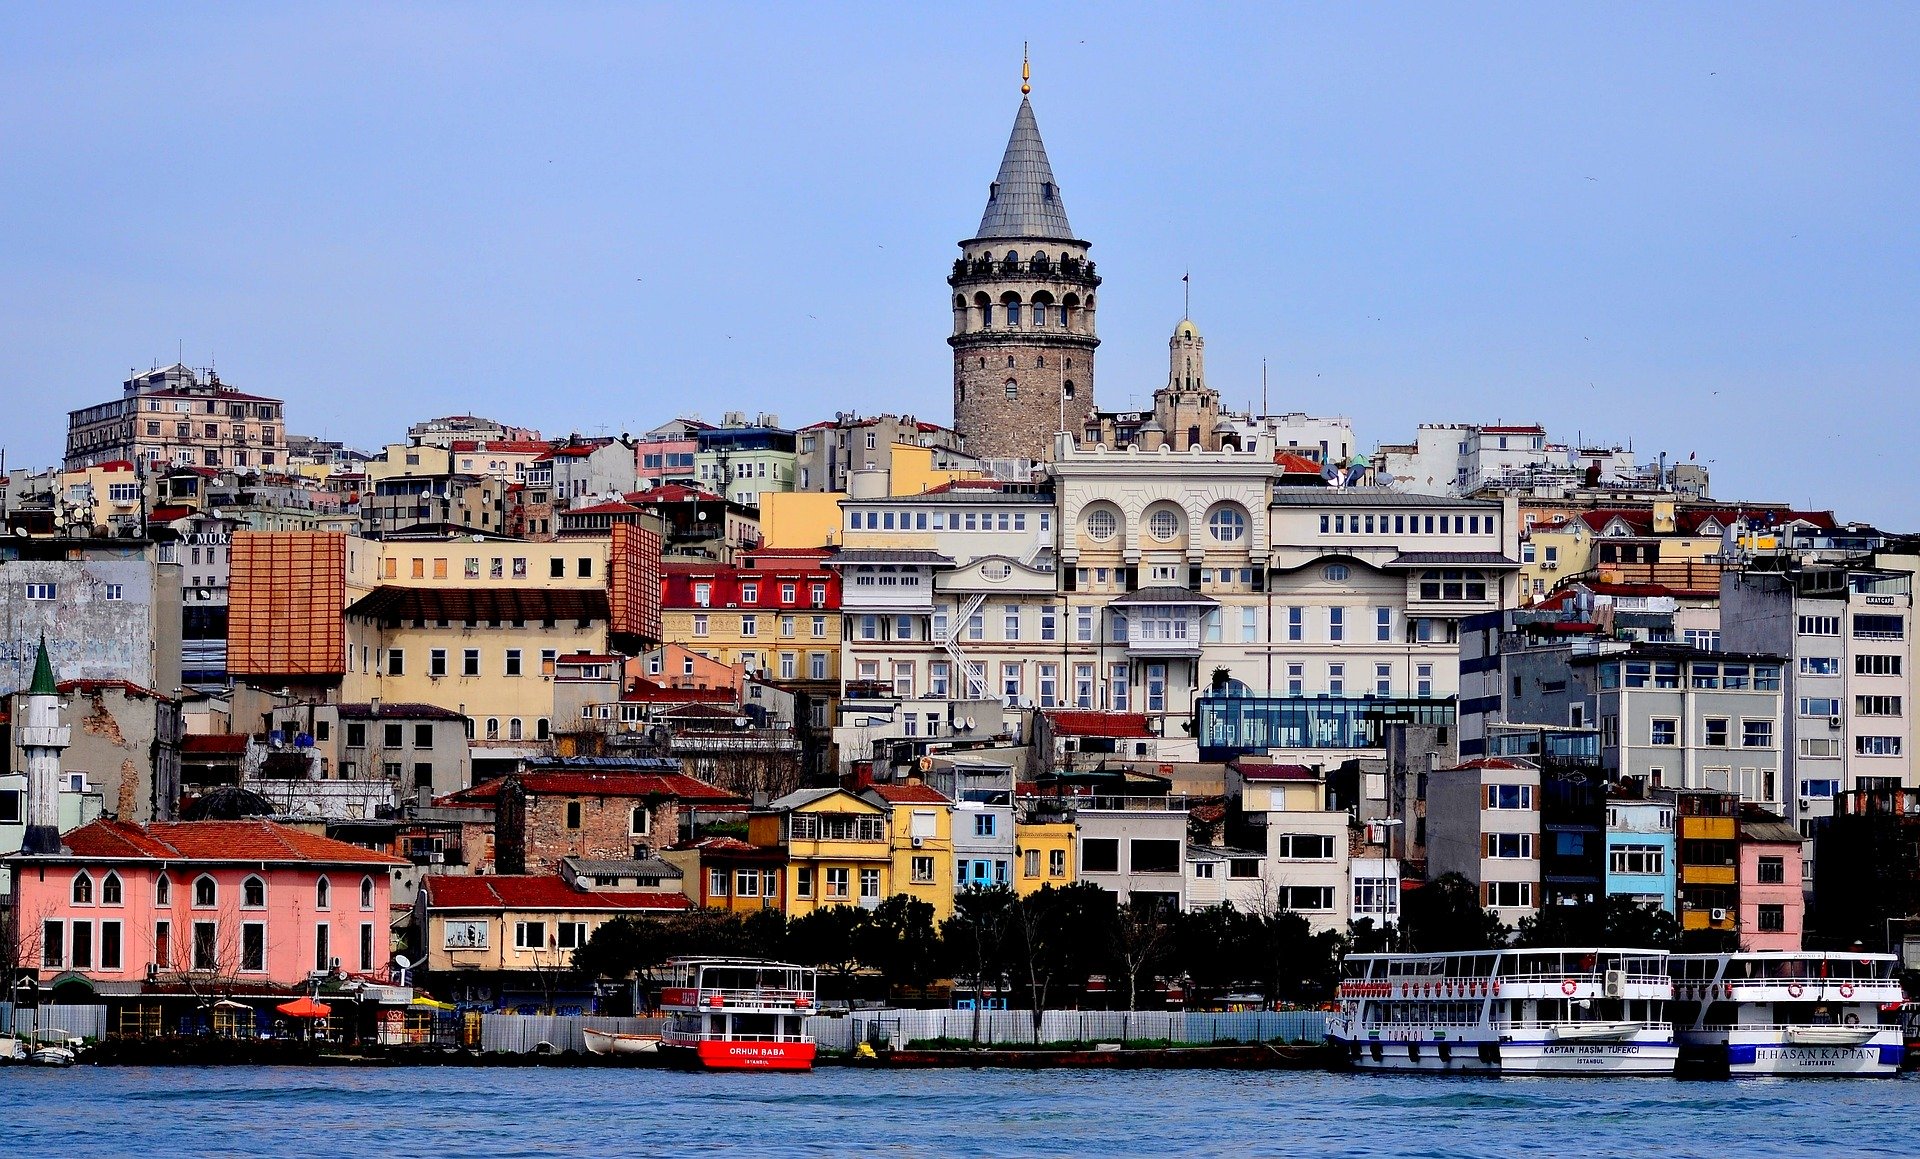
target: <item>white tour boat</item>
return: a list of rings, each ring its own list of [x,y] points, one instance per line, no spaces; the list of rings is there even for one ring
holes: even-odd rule
[[[688,957],[668,960],[660,1007],[670,1015],[660,1037],[659,1051],[679,1062],[708,1069],[809,1070],[815,1057],[815,1042],[805,1033],[804,1018],[817,1012],[817,971],[811,967],[753,959]]]
[[[1891,1076],[1898,1071],[1904,1054],[1898,1010],[1903,998],[1893,954],[1778,951],[1704,955],[1674,955],[1669,962],[1675,987],[1672,1012],[1683,1061],[1734,1074],[1855,1075]]]
[[[1664,951],[1609,948],[1532,948],[1459,953],[1350,955],[1344,963],[1339,1012],[1329,1018],[1327,1035],[1356,1069],[1497,1074],[1672,1074],[1678,1053],[1665,1009],[1673,990]]]

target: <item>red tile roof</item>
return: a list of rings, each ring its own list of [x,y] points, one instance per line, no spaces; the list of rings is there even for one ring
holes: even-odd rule
[[[721,496],[700,489],[679,484],[668,484],[650,489],[629,493],[624,497],[628,502],[637,504],[681,502],[722,502]]]
[[[1056,710],[1045,712],[1055,734],[1059,736],[1088,736],[1127,739],[1146,739],[1155,735],[1147,729],[1147,715],[1117,712],[1080,710]]]
[[[884,800],[896,804],[953,804],[944,795],[926,785],[875,785],[871,787],[873,792]]]
[[[205,735],[191,734],[182,738],[181,751],[185,755],[240,754],[245,752],[249,738],[242,734],[219,734]]]
[[[738,803],[738,797],[715,786],[683,774],[551,771],[527,773],[518,777],[527,793],[534,796],[551,795],[612,797],[669,797],[692,801]],[[492,780],[443,797],[435,803],[451,805],[486,805],[497,799],[501,780]]]
[[[77,692],[85,694],[112,689],[116,689],[128,695],[154,699],[166,699],[160,693],[127,681],[114,679],[61,680],[56,686],[57,691],[63,694]]]
[[[1309,458],[1289,452],[1282,451],[1275,454],[1274,462],[1283,468],[1283,474],[1294,474],[1320,476],[1324,473],[1321,464]]]
[[[610,501],[590,506],[569,509],[561,513],[563,517],[600,514],[641,514],[643,509],[625,501]]]
[[[1321,779],[1321,774],[1312,767],[1298,764],[1271,764],[1255,762],[1235,764],[1241,776],[1246,781],[1316,781]]]
[[[630,911],[672,911],[693,908],[693,901],[683,894],[665,891],[583,890],[573,886],[557,875],[501,875],[467,876],[433,875],[422,880],[422,899],[428,910],[475,909],[587,911],[595,910]]]
[[[173,861],[310,863],[315,864],[406,865],[406,860],[264,820],[214,821],[158,823],[143,826],[104,818],[63,835],[62,843],[77,858],[141,858]]]
[[[1535,769],[1535,765],[1499,757],[1483,757],[1464,761],[1453,767],[1457,770],[1497,770],[1530,771]]]

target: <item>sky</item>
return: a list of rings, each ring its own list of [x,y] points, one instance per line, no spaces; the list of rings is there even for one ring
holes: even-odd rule
[[[1102,408],[1145,406],[1164,376],[1187,272],[1212,384],[1235,409],[1258,401],[1265,359],[1271,410],[1350,416],[1361,447],[1411,440],[1419,422],[1545,422],[1553,437],[1705,462],[1718,498],[1799,503],[1899,530],[1920,529],[1913,449],[1920,389],[1920,6],[1807,4],[883,5],[412,4],[10,5],[0,15],[0,438],[10,467],[57,461],[68,409],[114,399],[128,371],[185,358],[241,390],[285,398],[290,429],[377,448],[427,416],[473,412],[554,434],[639,432],[682,413],[771,412],[795,426],[847,410],[952,419],[947,270],[978,219],[1017,107],[1021,43],[1031,43],[1034,105],[1067,210],[1103,274],[1095,393]]]

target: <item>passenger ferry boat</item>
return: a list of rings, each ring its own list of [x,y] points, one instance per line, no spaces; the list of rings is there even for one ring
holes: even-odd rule
[[[1781,951],[1674,956],[1669,960],[1676,991],[1672,1011],[1683,1063],[1734,1074],[1855,1075],[1891,1076],[1899,1070],[1904,1051],[1898,1011],[1903,998],[1895,955]]]
[[[1665,1009],[1673,991],[1665,951],[1600,948],[1538,948],[1412,955],[1351,954],[1344,963],[1339,1012],[1328,1019],[1328,1037],[1358,1070],[1503,1074],[1672,1074],[1678,1052]]]
[[[816,1044],[804,1031],[804,1018],[816,1012],[817,973],[813,968],[758,959],[683,957],[666,962],[667,978],[662,990],[661,1007],[670,1016],[660,1035],[659,1052],[677,1062],[707,1069],[811,1070]]]

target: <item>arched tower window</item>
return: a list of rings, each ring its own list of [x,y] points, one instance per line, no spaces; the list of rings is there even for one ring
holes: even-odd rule
[[[266,884],[259,876],[249,876],[242,883],[242,908],[255,909],[265,908],[266,903]]]
[[[1009,377],[1004,384],[1005,397],[1009,399],[1017,399],[1019,390],[1017,381]]]
[[[92,905],[94,898],[94,885],[90,874],[85,871],[81,871],[74,876],[71,888],[71,899],[73,904],[80,905]]]
[[[1075,390],[1074,383],[1070,380],[1066,380],[1063,384],[1063,393],[1066,400],[1073,400]]]
[[[1044,354],[1036,356],[1035,364],[1036,368],[1045,368]]]
[[[103,881],[101,892],[101,900],[103,905],[121,905],[123,901],[123,888],[122,881],[117,873],[109,872]]]

